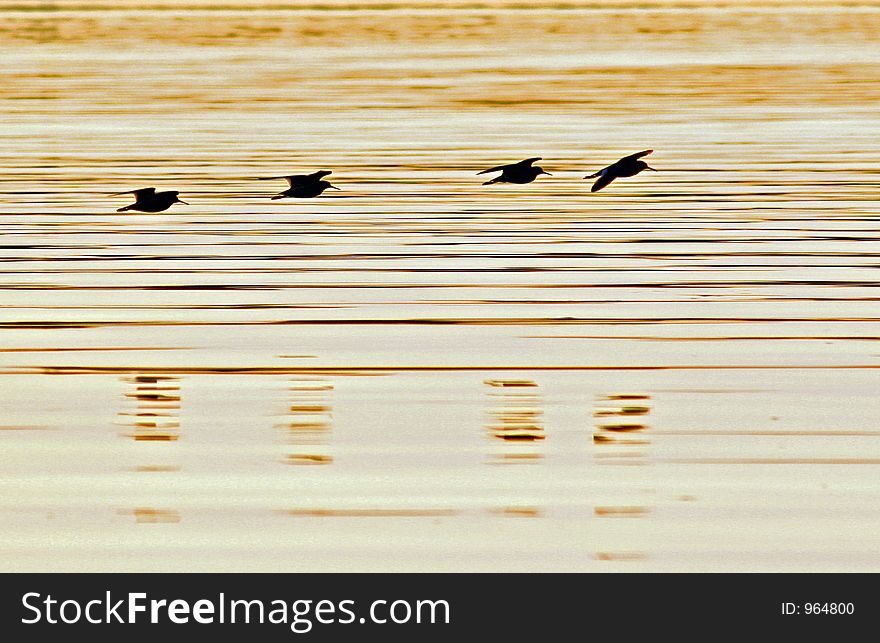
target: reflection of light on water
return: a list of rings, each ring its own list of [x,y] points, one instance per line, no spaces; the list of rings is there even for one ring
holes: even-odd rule
[[[541,10],[492,12],[324,11],[139,11],[48,11],[0,12],[0,43],[10,64],[0,110],[11,132],[0,155],[3,319],[9,346],[0,351],[0,403],[5,475],[22,489],[11,503],[56,510],[53,543],[28,565],[76,564],[94,529],[60,525],[69,506],[127,508],[120,521],[162,521],[187,512],[175,543],[176,563],[246,568],[254,563],[254,533],[260,533],[267,560],[292,561],[306,540],[318,570],[349,552],[376,570],[399,557],[379,545],[406,539],[420,554],[399,565],[468,567],[508,546],[486,541],[477,521],[495,521],[510,532],[541,527],[533,556],[504,559],[519,567],[584,564],[585,552],[608,561],[641,560],[647,551],[661,563],[740,567],[747,552],[756,567],[875,568],[876,443],[876,142],[880,11],[832,7],[819,11],[719,8],[663,11]],[[294,203],[271,202],[255,175],[316,170],[325,163],[342,182],[340,195]],[[661,173],[624,180],[593,196],[583,175],[626,153],[630,133],[655,148]],[[119,216],[106,193],[154,184],[187,191],[193,204],[158,215]],[[544,155],[548,181],[487,192],[474,175],[488,160],[524,158]],[[271,388],[286,377],[336,379],[374,385],[372,398],[322,391]],[[183,410],[169,379],[125,381],[125,414],[113,394],[94,394],[99,382],[170,372],[186,379]],[[599,383],[607,393],[714,388],[725,395],[674,396],[658,400],[582,397]],[[16,510],[0,558],[11,565],[28,552],[9,545],[41,527]],[[155,551],[133,546],[119,565],[156,566]],[[301,126],[279,132],[278,107],[292,105]],[[838,475],[858,492],[833,494],[814,483],[824,476],[835,490]],[[358,541],[348,526],[375,526],[384,537]],[[107,440],[101,429],[114,415],[126,437]],[[719,525],[733,515],[748,528],[719,537]],[[63,502],[43,481],[48,473],[65,491]],[[431,512],[451,506],[461,510],[453,522]],[[429,403],[413,393],[445,385]],[[810,528],[791,531],[792,511]],[[285,507],[307,512],[278,520]],[[325,540],[307,531],[321,521]],[[244,374],[254,386],[231,387]]]
[[[542,397],[537,391],[537,386],[532,380],[486,380],[489,386],[501,392],[490,391],[489,396],[495,405],[489,411],[491,419],[486,428],[497,438],[510,441],[521,441],[544,440],[544,435],[542,419],[543,411],[541,407]]]
[[[596,553],[596,559],[602,561],[638,561],[647,559],[648,555],[644,552],[633,551],[627,552],[622,552],[602,551]]]
[[[600,464],[637,465],[646,463],[646,446],[651,442],[645,434],[649,426],[646,420],[651,411],[651,395],[636,393],[617,393],[597,396],[594,403],[593,416],[594,420],[593,441],[595,447],[594,456]],[[639,519],[648,515],[649,508],[640,504],[603,504],[594,506],[593,515],[601,519]],[[645,560],[648,556],[646,552],[621,549],[602,549],[595,554],[596,560],[621,562]],[[615,546],[621,545],[615,541]]]
[[[594,515],[601,517],[642,517],[648,513],[648,508],[641,506],[596,506],[594,509]]]
[[[289,386],[290,398],[286,421],[278,426],[286,433],[286,439],[291,449],[285,456],[285,463],[296,465],[322,465],[332,463],[333,459],[327,451],[332,419],[332,407],[329,400],[334,385],[321,378],[299,378],[291,381]]]
[[[125,423],[133,426],[133,432],[125,434],[137,441],[176,441],[179,436],[179,425],[180,393],[178,378],[169,376],[138,375],[124,380],[135,385],[135,391],[125,394],[126,398],[134,402],[135,409],[123,411],[120,415],[130,419]]]
[[[508,506],[506,507],[494,508],[490,509],[490,513],[502,516],[524,518],[535,518],[543,516],[543,512],[540,508],[531,506]]]
[[[485,427],[490,435],[505,443],[503,448],[494,450],[488,463],[495,464],[533,463],[540,461],[543,456],[536,443],[544,439],[542,398],[534,381],[518,379],[489,379],[484,382],[490,387],[488,394],[490,406],[488,410],[489,419]]]
[[[604,463],[625,464],[642,464],[646,454],[643,449],[633,449],[633,447],[643,447],[651,443],[644,432],[649,428],[647,417],[651,410],[649,395],[639,394],[609,394],[600,396],[596,400],[593,412],[594,421],[593,442],[598,448],[595,452],[595,457]]]
[[[319,508],[302,508],[288,510],[283,513],[291,516],[325,518],[329,517],[338,518],[437,518],[457,515],[457,511],[450,509],[389,508],[355,508],[341,509]]]
[[[178,512],[173,510],[143,507],[139,507],[131,510],[119,510],[118,513],[122,515],[132,515],[137,523],[176,523],[180,522],[180,516]]]

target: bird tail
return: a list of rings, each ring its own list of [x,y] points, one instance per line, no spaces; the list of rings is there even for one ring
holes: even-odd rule
[[[278,194],[271,197],[271,200],[275,200],[284,198],[286,196],[283,194]]]
[[[586,179],[589,179],[596,178],[601,175],[601,171],[600,171],[588,176],[583,177]]]
[[[124,212],[130,210],[131,206],[127,206],[117,209],[117,212]]]

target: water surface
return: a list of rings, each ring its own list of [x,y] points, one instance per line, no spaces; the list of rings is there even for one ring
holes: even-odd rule
[[[0,114],[5,125],[0,148],[0,564],[4,570],[324,570],[880,571],[880,450],[878,260],[879,9],[836,6],[543,6],[451,3],[204,6],[199,3],[19,3],[0,3]],[[269,200],[284,184],[255,178],[328,169],[340,190],[312,200]],[[640,149],[655,149],[648,172],[592,194],[583,176]],[[187,202],[161,214],[116,214],[129,198],[110,193],[149,186],[178,190]],[[528,185],[481,185],[480,169],[533,156],[552,174]]]

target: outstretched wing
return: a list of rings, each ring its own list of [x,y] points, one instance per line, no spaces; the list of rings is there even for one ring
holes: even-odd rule
[[[510,168],[515,166],[517,164],[506,164],[508,165],[503,165],[484,170],[477,173],[478,175],[483,174],[500,171],[502,172]]]
[[[270,177],[257,177],[261,180],[282,179],[286,181],[291,188],[298,187],[315,183],[325,176],[332,174],[332,171],[326,170],[321,170],[311,174],[305,175],[290,175]]]
[[[595,182],[591,188],[591,192],[595,192],[605,187],[613,181],[617,177],[614,173],[610,171],[607,168],[599,173],[599,179]]]
[[[121,192],[112,194],[111,196],[117,196],[125,194],[131,194],[135,195],[136,200],[140,200],[144,198],[148,198],[154,195],[157,190],[153,187],[145,188]]]
[[[263,177],[258,177],[259,180],[263,180],[284,179],[290,187],[297,187],[305,184],[315,179],[307,175],[287,175],[285,176]]]
[[[624,157],[617,162],[633,161],[650,154],[654,151],[652,150],[646,150]]]
[[[534,157],[515,163],[498,166],[478,172],[477,175],[482,174],[499,171],[504,171],[513,168],[523,166],[529,166],[536,161],[541,160],[542,157]]]

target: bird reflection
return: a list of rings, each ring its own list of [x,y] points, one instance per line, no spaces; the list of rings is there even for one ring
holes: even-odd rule
[[[490,420],[485,427],[493,437],[503,441],[507,446],[490,461],[494,463],[518,463],[539,461],[544,455],[534,447],[535,443],[544,440],[542,397],[533,380],[491,379],[484,382],[491,387],[488,393],[491,405],[489,412]]]
[[[174,441],[178,439],[180,399],[180,390],[178,378],[170,376],[138,375],[127,380],[135,385],[135,391],[125,394],[126,398],[135,400],[136,407],[133,411],[121,413],[123,415],[134,416],[134,431],[131,437],[137,441],[150,441],[155,442]]]
[[[286,422],[278,426],[287,433],[286,441],[293,447],[286,454],[285,463],[299,465],[315,465],[330,464],[333,460],[332,456],[326,452],[332,419],[332,407],[328,398],[333,389],[333,385],[321,379],[304,378],[291,380],[290,387],[291,399]]]
[[[651,411],[649,395],[624,393],[604,395],[597,398],[593,413],[595,424],[593,435],[593,443],[602,448],[594,454],[606,463],[621,464],[641,464],[646,454],[643,449],[634,447],[643,447],[651,443],[644,433],[648,428],[647,417]]]

